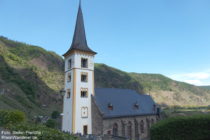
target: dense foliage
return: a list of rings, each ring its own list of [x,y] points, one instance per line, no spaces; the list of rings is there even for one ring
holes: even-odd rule
[[[0,110],[0,126],[5,126],[19,124],[17,123],[24,122],[26,119],[25,114],[22,112],[17,110],[13,111]]]
[[[151,131],[151,140],[209,140],[210,138],[210,116],[208,115],[199,115],[201,116],[182,117],[175,117],[164,120],[163,120],[152,126]]]
[[[38,125],[31,122],[30,123],[26,121],[26,118],[24,113],[20,111],[14,110],[8,111],[4,110],[0,110],[0,127],[6,128],[12,131],[21,132],[23,132],[23,134],[17,134],[14,136],[24,136],[37,137],[38,139],[39,140],[77,140],[77,137],[72,136],[55,129],[49,128],[43,125],[39,124]],[[49,126],[50,124],[52,128],[52,122],[51,118],[48,124]]]

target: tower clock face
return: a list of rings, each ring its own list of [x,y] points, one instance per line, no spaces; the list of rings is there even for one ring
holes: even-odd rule
[[[87,118],[88,116],[88,107],[82,107],[81,110],[81,117],[83,118]]]

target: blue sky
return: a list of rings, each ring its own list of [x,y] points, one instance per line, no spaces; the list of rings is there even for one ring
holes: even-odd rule
[[[180,81],[184,81],[190,83],[198,85],[210,85],[210,0],[117,0],[82,0],[82,7],[84,16],[87,38],[89,46],[98,53],[95,59],[96,63],[104,63],[128,72],[151,73],[159,73]],[[40,46],[57,53],[61,55],[67,51],[71,43],[74,29],[79,0],[0,0],[0,34],[11,39],[21,41],[26,43]]]

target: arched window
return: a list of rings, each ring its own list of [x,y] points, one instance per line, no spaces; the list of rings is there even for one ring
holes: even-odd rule
[[[127,128],[128,133],[128,137],[131,138],[132,138],[132,124],[129,120]]]
[[[139,132],[138,123],[136,119],[134,121],[135,125],[134,123],[135,127],[135,139],[138,140],[139,138]]]
[[[111,135],[111,131],[109,129],[107,132],[108,135]]]
[[[125,122],[121,121],[122,129],[122,136],[125,136]]]
[[[114,136],[118,136],[118,124],[116,123],[114,123],[113,128],[113,134]]]
[[[151,119],[151,125],[155,124],[154,123],[154,119]]]
[[[141,133],[144,133],[144,122],[145,121],[141,120],[140,125],[140,129]]]
[[[150,125],[150,121],[147,117],[146,121],[147,123],[147,129],[149,133]]]

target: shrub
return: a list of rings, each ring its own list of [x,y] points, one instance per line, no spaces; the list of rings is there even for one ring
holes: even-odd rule
[[[31,123],[27,123],[25,118],[25,114],[23,112],[14,110],[15,111],[12,111],[0,110],[0,126],[6,127],[8,130],[13,131],[23,132],[25,134],[19,134],[15,136],[31,136],[32,139],[35,137],[33,136],[37,137],[37,140],[78,140],[78,138],[62,132],[58,130],[46,127],[47,126],[42,125],[38,125]],[[50,122],[51,119],[48,121]],[[32,132],[32,134],[29,133]],[[54,121],[53,119],[52,121]],[[50,124],[52,123],[48,123]]]
[[[29,132],[39,132],[39,134],[35,134],[35,135],[33,134],[29,135],[29,134],[26,136],[36,136],[38,140],[78,140],[78,138],[62,132],[58,130],[46,127],[43,125],[37,125],[25,123],[20,123],[22,124],[19,124],[11,126],[10,127],[9,129],[13,131],[17,131],[24,132],[28,131]]]
[[[200,116],[182,117],[175,117],[164,120],[163,120],[152,126],[151,131],[151,140],[209,140],[210,138],[210,116],[208,115],[204,115]]]
[[[0,110],[0,126],[6,126],[15,124],[20,123],[26,120],[25,114],[23,112],[15,110],[13,111]]]
[[[51,119],[49,119],[45,124],[47,127],[52,128],[56,128],[57,124],[55,120]]]
[[[53,111],[51,115],[52,119],[57,119],[60,115],[61,114],[57,111]]]

